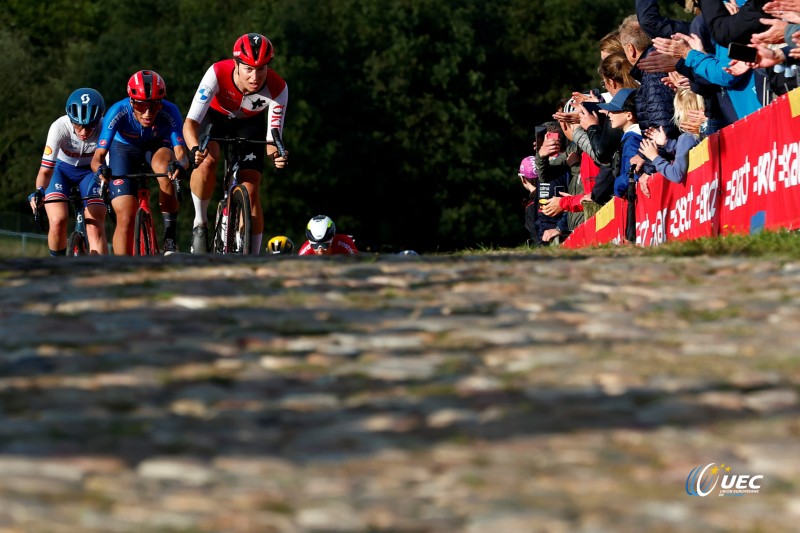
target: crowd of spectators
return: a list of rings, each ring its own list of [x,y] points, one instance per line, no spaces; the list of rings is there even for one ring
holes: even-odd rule
[[[638,190],[647,197],[653,179],[684,183],[688,170],[689,151],[707,136],[769,104],[775,98],[797,87],[800,80],[800,0],[677,0],[686,12],[694,15],[690,22],[665,17],[657,0],[635,0],[635,13],[624,18],[617,29],[598,41],[599,64],[598,73],[603,89],[577,90],[558,104],[552,120],[538,128],[533,155],[522,160],[519,177],[529,196],[525,206],[525,225],[530,233],[529,242],[539,246],[557,243],[614,196],[627,197],[629,168],[634,167]]]

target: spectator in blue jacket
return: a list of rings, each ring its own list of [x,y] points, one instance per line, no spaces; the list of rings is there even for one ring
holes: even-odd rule
[[[636,112],[641,129],[663,126],[669,137],[677,138],[678,132],[672,123],[672,118],[674,114],[673,101],[673,92],[661,82],[667,76],[667,72],[645,72],[637,67],[637,63],[654,51],[650,37],[644,32],[639,23],[636,15],[630,15],[623,20],[619,27],[620,37],[626,57],[633,66],[631,76],[642,84],[636,93]]]
[[[620,173],[615,177],[614,190],[615,195],[623,198],[627,195],[628,183],[627,175],[633,158],[639,156],[639,148],[642,138],[640,126],[638,122],[636,101],[638,89],[626,89],[619,90],[610,103],[600,103],[599,107],[607,112],[611,127],[622,130],[623,134],[620,148],[621,156]]]

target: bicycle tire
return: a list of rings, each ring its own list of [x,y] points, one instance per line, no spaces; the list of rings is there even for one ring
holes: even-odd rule
[[[232,192],[229,198],[228,211],[227,234],[227,253],[238,255],[249,255],[251,242],[251,212],[249,194],[243,185],[238,185]]]
[[[225,251],[225,244],[223,232],[223,228],[224,204],[222,200],[217,204],[217,211],[215,221],[213,237],[210,246],[210,253],[219,254],[223,254]]]
[[[152,219],[149,213],[140,208],[136,214],[134,225],[134,234],[132,255],[137,256],[154,255],[154,248],[152,224]]]
[[[77,231],[73,231],[68,238],[67,249],[67,256],[74,257],[88,255],[88,248],[86,238],[83,234]]]

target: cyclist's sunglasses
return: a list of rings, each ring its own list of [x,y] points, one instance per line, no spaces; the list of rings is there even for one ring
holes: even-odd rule
[[[162,100],[139,100],[131,99],[131,103],[133,107],[136,111],[140,113],[144,113],[149,110],[154,112],[160,110],[162,106]]]
[[[331,241],[326,241],[328,242],[312,242],[311,245],[312,249],[316,251],[320,250],[327,251],[331,245]]]

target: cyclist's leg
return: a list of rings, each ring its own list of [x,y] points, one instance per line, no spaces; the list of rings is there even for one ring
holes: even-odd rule
[[[62,165],[57,163],[49,184],[45,190],[44,205],[49,222],[48,245],[51,255],[65,255],[67,242],[67,223],[69,214],[68,203],[68,197],[71,185],[67,175],[62,171]]]
[[[190,188],[195,215],[193,222],[193,228],[200,226],[208,226],[208,207],[216,185],[216,171],[221,152],[219,144],[212,141],[207,144],[208,155],[200,165],[192,171],[190,179]],[[203,131],[209,124],[213,124],[213,135],[217,137],[224,137],[227,133],[230,120],[210,108],[200,127]]]
[[[247,190],[250,198],[251,216],[251,254],[256,255],[260,253],[264,225],[263,220],[263,213],[260,200],[259,190],[259,186],[261,178],[261,173],[251,169],[242,169],[239,173],[239,181]]]
[[[113,237],[113,250],[115,255],[130,255],[132,250],[134,221],[138,203],[139,180],[131,179],[113,178],[109,184],[109,195],[116,218],[116,226]],[[135,147],[114,142],[109,152],[109,165],[112,169],[115,176],[124,176],[138,171],[145,162],[143,152]]]
[[[165,177],[158,178],[159,188],[159,205],[164,225],[163,247],[165,251],[177,251],[177,237],[176,233],[179,204],[175,194],[175,185],[169,178]],[[153,153],[149,164],[155,173],[164,173],[168,172],[168,167],[171,162],[175,160],[175,155],[172,149],[168,147],[161,147]]]
[[[89,246],[89,253],[93,255],[106,255],[108,252],[107,240],[105,230],[105,220],[107,212],[105,204],[100,196],[100,187],[90,168],[84,172],[84,173],[79,185],[80,192],[83,199],[84,211],[84,218],[86,226],[86,234]]]

